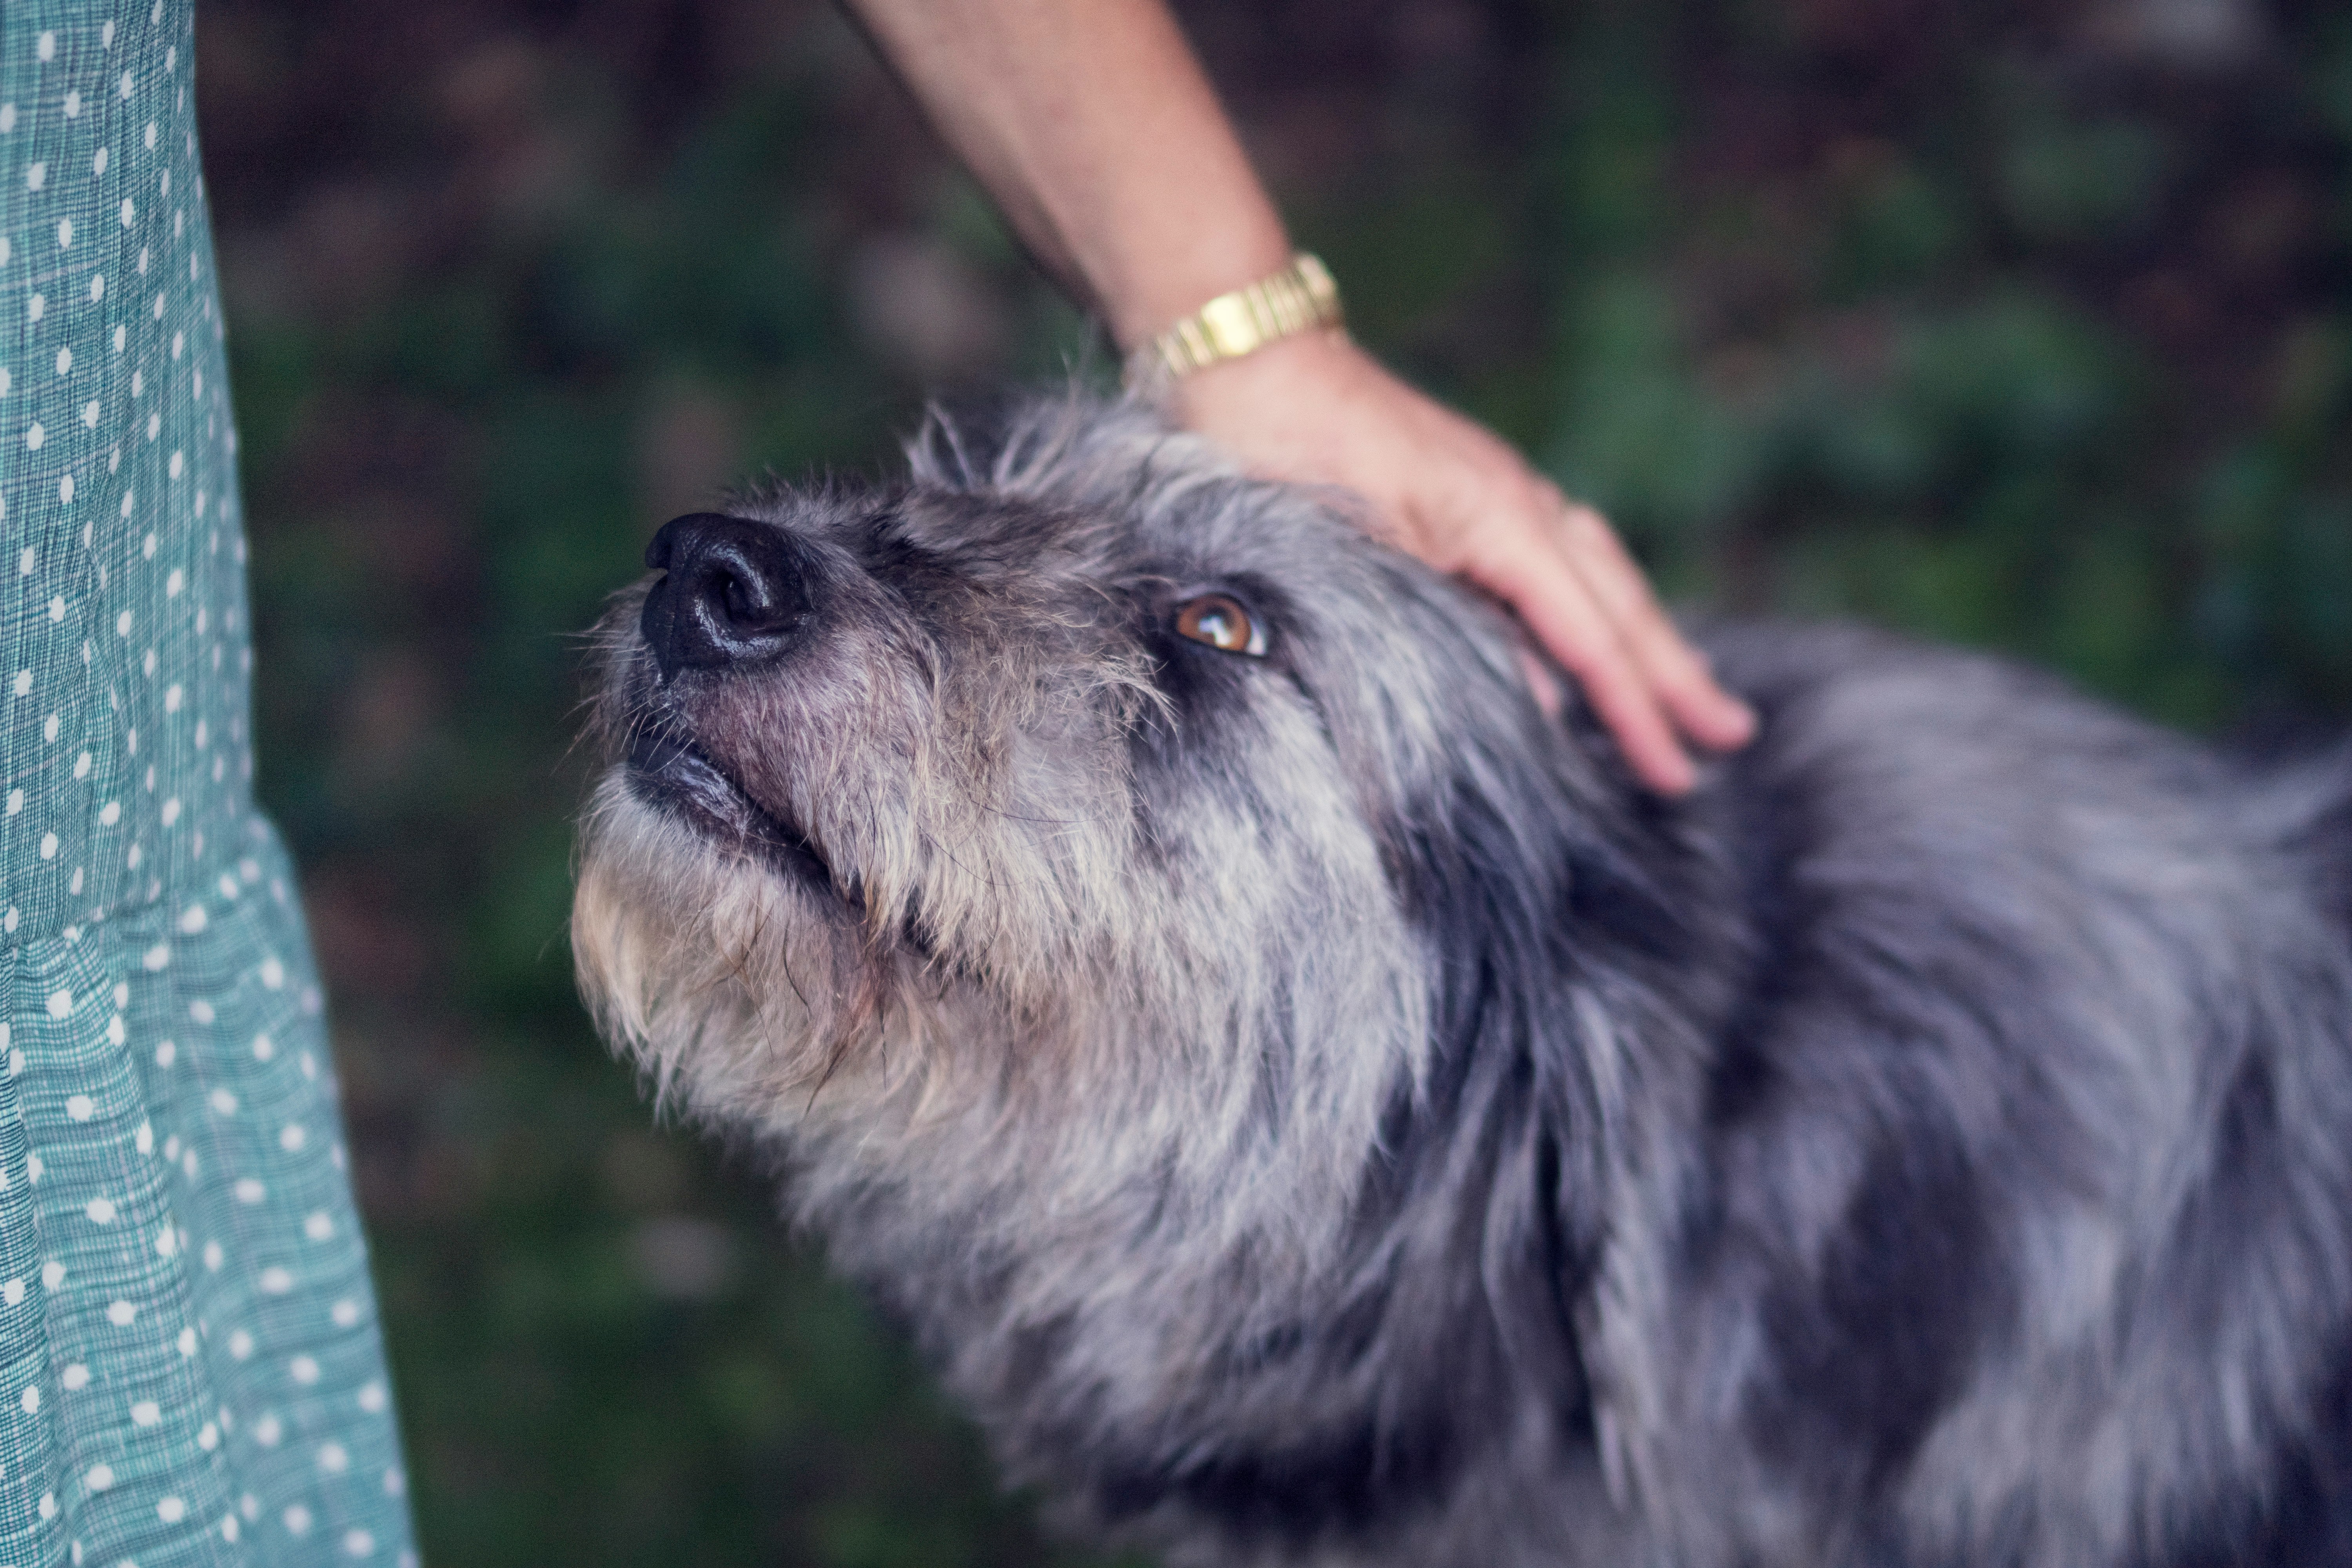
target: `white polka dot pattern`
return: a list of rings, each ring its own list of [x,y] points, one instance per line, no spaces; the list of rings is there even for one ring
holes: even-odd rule
[[[0,6],[0,1564],[274,1564],[359,1559],[413,1563],[401,1464],[362,1241],[350,1195],[318,993],[283,852],[250,798],[249,657],[233,428],[194,125],[189,0],[8,0]]]

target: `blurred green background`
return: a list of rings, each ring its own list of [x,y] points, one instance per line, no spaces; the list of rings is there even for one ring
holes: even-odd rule
[[[935,1564],[1062,1562],[893,1336],[779,1230],[756,1168],[654,1121],[576,1009],[564,947],[579,630],[632,575],[652,527],[753,470],[881,467],[929,386],[1060,371],[1090,345],[839,15],[808,0],[205,0],[199,76],[254,533],[264,795],[298,849],[326,969],[428,1560],[443,1564]],[[2345,5],[2220,0],[1214,0],[1179,7],[1297,231],[1344,280],[1360,337],[1605,507],[1675,593],[1745,612],[1841,613],[2019,653],[2162,719],[2210,731],[2285,731],[2352,708],[2352,15]]]

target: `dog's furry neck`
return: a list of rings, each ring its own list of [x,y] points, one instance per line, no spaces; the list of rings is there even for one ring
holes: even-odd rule
[[[802,1196],[846,1260],[902,1306],[1002,1443],[1014,1473],[1051,1484],[1099,1524],[1150,1526],[1209,1517],[1232,1539],[1307,1544],[1403,1530],[1459,1505],[1461,1479],[1497,1464],[1527,1473],[1580,1473],[1630,1510],[1656,1412],[1643,1404],[1659,1347],[1636,1331],[1659,1314],[1669,1263],[1661,1250],[1690,1207],[1695,1130],[1709,1099],[1714,1040],[1741,1006],[1764,943],[1742,917],[1741,878],[1767,874],[1716,797],[1679,806],[1640,793],[1583,715],[1469,756],[1382,831],[1382,859],[1431,975],[1425,1055],[1395,1071],[1385,1109],[1361,1146],[1329,1151],[1320,1162],[1360,1173],[1330,1213],[1310,1191],[1221,1200],[1265,1213],[1270,1230],[1240,1235],[1203,1295],[1168,1277],[1104,1268],[1152,1247],[1150,1236],[1081,1234],[1074,1258],[993,1254],[973,1251],[950,1282],[935,1247],[919,1258],[870,1245],[901,1231],[879,1212],[907,1202],[907,1189],[802,1185]],[[920,1233],[985,1233],[985,1219],[940,1213]],[[1287,1236],[1297,1231],[1328,1238],[1302,1270]],[[1292,1040],[1302,1060],[1344,1052],[1348,1042]],[[1069,1285],[1060,1303],[1036,1287],[1041,1272]],[[1462,1415],[1480,1407],[1509,1417],[1472,1425]]]

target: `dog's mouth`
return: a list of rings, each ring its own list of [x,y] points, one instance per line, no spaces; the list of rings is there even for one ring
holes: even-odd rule
[[[664,721],[647,719],[633,730],[627,760],[628,775],[634,793],[644,802],[681,820],[707,837],[750,851],[780,873],[799,879],[835,898],[846,896],[831,868],[807,834],[756,800],[690,737]]]

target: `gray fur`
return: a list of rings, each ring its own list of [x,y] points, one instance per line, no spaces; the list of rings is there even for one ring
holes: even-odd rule
[[[675,1109],[778,1152],[794,1209],[910,1324],[1018,1480],[1044,1487],[1073,1526],[1156,1544],[1175,1563],[1599,1564],[2315,1563],[2352,1558],[2345,1349],[2352,1282],[2352,773],[2338,757],[2257,770],[2116,714],[2014,667],[1850,629],[1735,628],[1707,639],[1722,676],[1765,714],[1762,737],[1680,804],[1643,796],[1586,716],[1547,721],[1524,693],[1510,629],[1455,587],[1362,536],[1330,497],[1244,480],[1137,408],[1043,399],[977,423],[933,422],[901,487],[754,494],[734,510],[783,531],[814,605],[788,650],[733,668],[663,672],[638,629],[646,587],[622,595],[602,630],[599,719],[614,763],[588,813],[573,942],[601,1024]],[[1229,591],[1274,628],[1263,661],[1175,637],[1175,604]]]

